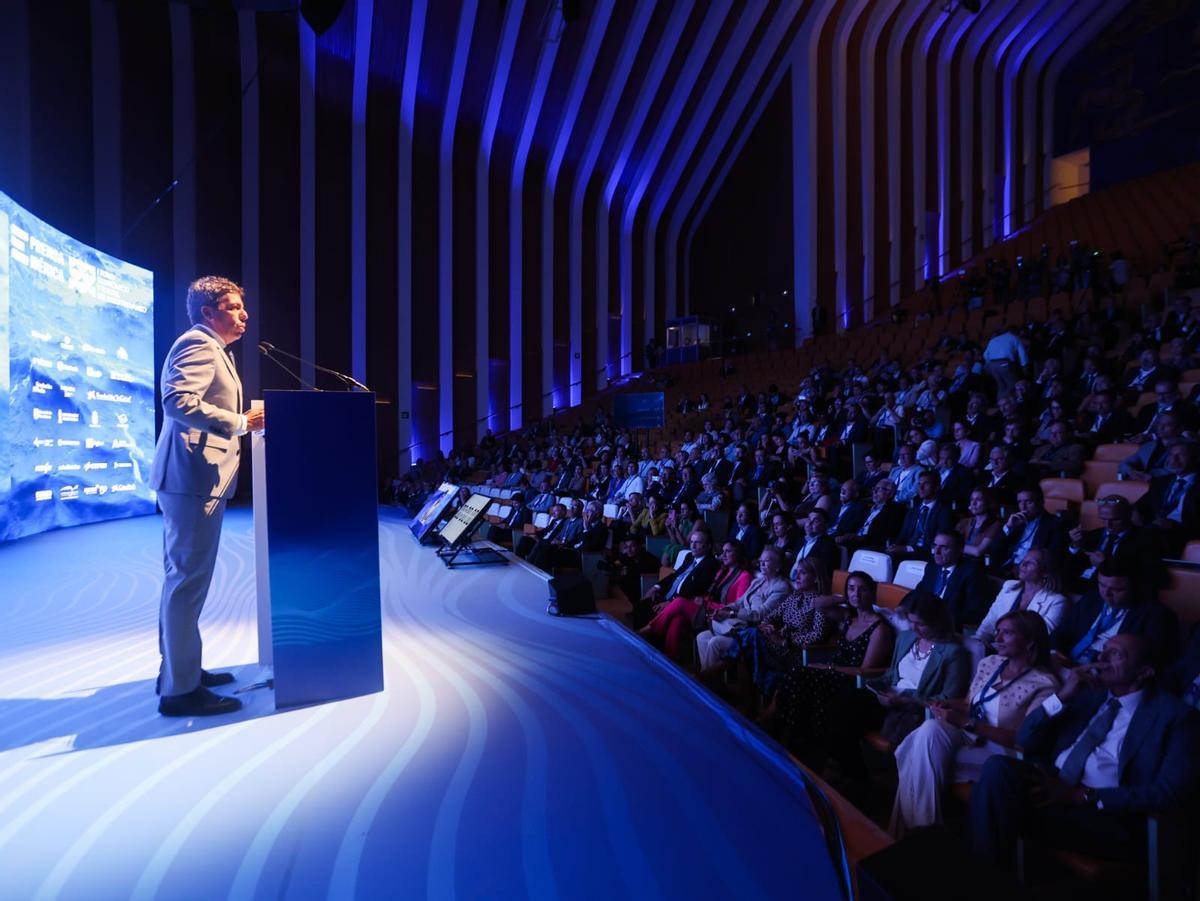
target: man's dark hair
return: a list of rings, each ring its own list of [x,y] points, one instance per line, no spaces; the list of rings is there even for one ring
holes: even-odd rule
[[[207,306],[215,308],[220,298],[227,294],[235,294],[244,300],[244,289],[230,279],[218,276],[205,276],[197,279],[189,285],[186,300],[186,307],[189,319],[192,324],[200,324],[205,321],[200,308]]]

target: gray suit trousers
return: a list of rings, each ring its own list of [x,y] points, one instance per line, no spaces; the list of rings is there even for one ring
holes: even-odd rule
[[[198,622],[207,596],[214,569],[226,503],[226,499],[164,492],[158,492],[158,502],[163,512],[164,558],[165,575],[160,604],[160,649],[162,654],[159,693],[163,695],[185,694],[200,686],[202,648]]]

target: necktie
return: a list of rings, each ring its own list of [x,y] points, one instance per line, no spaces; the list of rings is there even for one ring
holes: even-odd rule
[[[1116,610],[1106,605],[1088,631],[1072,649],[1071,658],[1079,663],[1091,662],[1095,657],[1095,653],[1090,649],[1097,637],[1109,629],[1116,618],[1117,614]]]
[[[1161,513],[1162,516],[1169,516],[1175,509],[1178,505],[1187,487],[1187,479],[1180,477],[1175,480],[1168,494]]]
[[[667,594],[666,599],[669,600],[675,597],[681,588],[684,581],[698,562],[694,557],[689,565],[682,570],[676,579],[672,584],[670,589]]]
[[[916,548],[924,545],[925,541],[925,526],[928,516],[929,507],[922,503],[917,519],[913,544]]]
[[[944,567],[939,570],[937,581],[936,579],[935,592],[939,597],[942,596],[948,582],[949,574],[949,569]]]
[[[1100,712],[1095,716],[1082,736],[1078,739],[1065,760],[1059,772],[1060,778],[1069,785],[1078,785],[1083,775],[1087,759],[1104,740],[1111,729],[1120,707],[1119,701],[1111,697]]]

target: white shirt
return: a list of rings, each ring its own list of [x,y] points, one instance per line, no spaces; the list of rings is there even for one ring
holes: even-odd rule
[[[801,560],[805,558],[820,536],[808,537],[798,552],[788,577],[795,581],[797,568]]]
[[[1107,628],[1098,634],[1089,649],[1099,654],[1108,640],[1118,634],[1124,619],[1129,609],[1127,608],[1117,611],[1112,621]],[[1103,605],[1097,618],[1104,616],[1108,606]]]
[[[1171,520],[1182,523],[1183,511],[1183,503],[1195,480],[1197,474],[1193,473],[1187,475],[1176,477],[1182,479],[1187,483],[1185,489],[1179,492],[1179,497],[1173,508],[1169,511],[1164,511],[1165,518]],[[1176,482],[1174,480],[1167,488],[1167,497],[1169,497],[1171,492],[1175,489]]]
[[[1138,691],[1116,699],[1121,706],[1106,737],[1087,758],[1081,782],[1084,786],[1097,789],[1118,787],[1119,783],[1119,767],[1120,751],[1130,723],[1143,697],[1143,691]],[[1057,696],[1052,694],[1042,704],[1048,716],[1054,717],[1061,713],[1064,706]],[[1055,761],[1055,767],[1061,769],[1074,746],[1074,742],[1061,752]],[[1106,699],[1092,719],[1101,714],[1107,703]],[[1075,743],[1086,734],[1086,726]]]
[[[919,660],[914,657],[910,649],[899,662],[897,669],[899,678],[894,691],[899,692],[907,690],[916,691],[922,675],[930,660],[933,652]],[[916,648],[920,642],[914,642],[912,647]]]

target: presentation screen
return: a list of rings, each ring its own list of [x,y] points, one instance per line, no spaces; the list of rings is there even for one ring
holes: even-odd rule
[[[618,428],[641,429],[662,429],[665,423],[665,395],[659,391],[648,393],[635,393],[616,395],[613,399],[613,424]]]
[[[458,488],[452,483],[444,482],[430,495],[422,509],[410,523],[410,531],[418,540],[422,540],[437,524],[443,512],[451,501]]]
[[[482,518],[492,501],[491,497],[481,494],[473,494],[455,513],[446,523],[438,534],[448,545],[454,545],[462,538],[464,534]]]
[[[155,512],[155,497],[147,484],[155,437],[153,342],[153,273],[90,248],[50,226],[0,193],[0,540],[9,540],[52,529]]]

